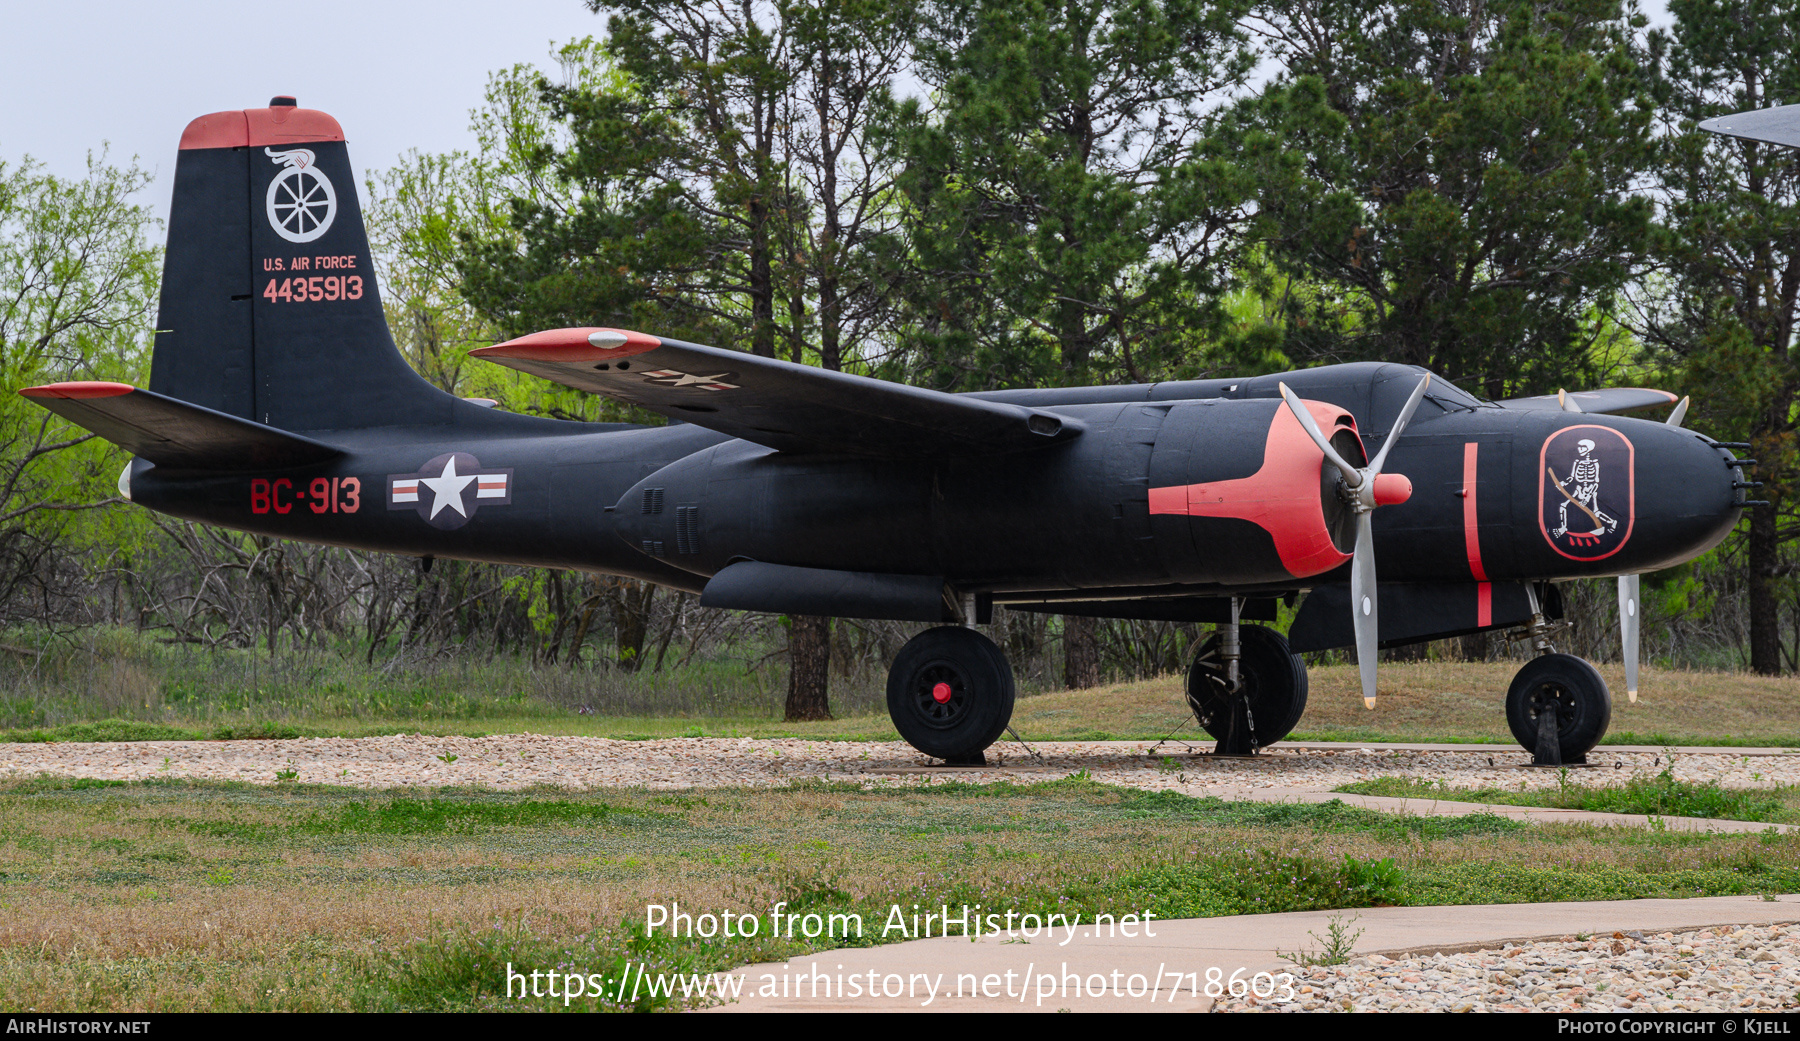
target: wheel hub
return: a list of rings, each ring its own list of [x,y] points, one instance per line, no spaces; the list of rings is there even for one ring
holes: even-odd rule
[[[1574,695],[1564,688],[1554,685],[1545,685],[1540,687],[1529,696],[1530,717],[1535,720],[1545,711],[1554,712],[1559,729],[1567,726],[1575,717],[1578,711]]]
[[[926,725],[935,729],[951,728],[958,724],[969,708],[969,679],[950,663],[936,661],[917,672],[913,687],[913,700],[918,718]]]

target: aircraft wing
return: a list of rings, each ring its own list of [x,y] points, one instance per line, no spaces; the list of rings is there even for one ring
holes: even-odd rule
[[[23,389],[19,393],[60,416],[153,463],[175,469],[230,471],[288,468],[327,461],[345,454],[339,448],[265,425],[121,383],[86,381],[61,383]]]
[[[1571,392],[1566,395],[1585,413],[1603,414],[1623,412],[1656,405],[1672,405],[1681,399],[1668,391],[1646,388],[1604,388],[1596,390]],[[1561,410],[1562,406],[1558,395],[1543,395],[1496,402],[1502,407],[1521,410]]]
[[[1731,137],[1770,143],[1793,148],[1800,148],[1800,103],[1750,111],[1705,120],[1698,124],[1699,129]]]
[[[474,356],[782,451],[850,453],[864,455],[1000,454],[1048,446],[1080,435],[1080,422],[1045,410],[951,394],[628,331],[602,328],[572,328],[541,332],[470,352]]]

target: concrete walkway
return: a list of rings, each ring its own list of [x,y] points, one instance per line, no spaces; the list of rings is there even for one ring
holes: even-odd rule
[[[1771,902],[1757,896],[1436,907],[1396,907],[1163,921],[1113,929],[1085,925],[1030,937],[940,937],[879,947],[841,950],[735,970],[745,978],[740,1001],[712,1011],[1207,1011],[1214,1001],[1204,993],[1208,980],[1250,979],[1260,972],[1276,974],[1257,981],[1267,989],[1293,964],[1276,953],[1318,951],[1334,922],[1357,936],[1355,954],[1449,953],[1495,947],[1510,942],[1637,930],[1643,933],[1677,932],[1719,926],[1800,922],[1800,896],[1788,895]]]

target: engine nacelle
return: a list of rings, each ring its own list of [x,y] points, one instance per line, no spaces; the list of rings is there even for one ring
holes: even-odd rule
[[[711,575],[740,560],[859,573],[942,577],[960,590],[992,592],[1078,590],[1138,584],[1280,584],[1320,574],[1345,562],[1353,546],[1353,514],[1338,493],[1340,479],[1280,401],[1211,400],[1186,402],[1082,405],[1061,409],[1087,426],[1085,435],[1069,444],[1005,455],[929,460],[878,460],[779,453],[739,440],[697,453],[659,470],[631,489],[614,508],[620,533],[638,550],[696,574]],[[1352,416],[1341,408],[1312,401],[1312,415],[1348,459],[1364,458]]]

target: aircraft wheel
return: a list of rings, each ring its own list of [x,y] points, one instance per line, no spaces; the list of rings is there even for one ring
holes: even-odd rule
[[[903,738],[918,750],[958,766],[985,763],[984,751],[1004,733],[1014,708],[1015,690],[1013,673],[1002,651],[990,639],[967,627],[945,626],[923,632],[904,645],[890,669],[886,693],[891,719]]]
[[[1533,658],[1518,671],[1507,694],[1507,718],[1512,734],[1528,751],[1537,749],[1538,718],[1543,711],[1555,711],[1561,761],[1579,764],[1604,735],[1610,723],[1610,698],[1605,682],[1592,664],[1574,655],[1555,653]]]
[[[1187,677],[1188,701],[1203,729],[1220,742],[1231,742],[1233,717],[1242,717],[1249,733],[1236,735],[1236,747],[1221,750],[1247,754],[1252,747],[1266,747],[1284,738],[1299,722],[1306,704],[1308,681],[1304,660],[1290,651],[1286,639],[1264,626],[1240,625],[1240,690],[1235,698],[1228,689],[1226,664],[1220,659],[1220,637],[1216,634],[1204,641]]]

